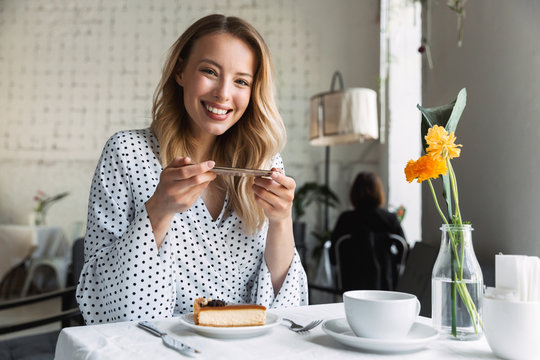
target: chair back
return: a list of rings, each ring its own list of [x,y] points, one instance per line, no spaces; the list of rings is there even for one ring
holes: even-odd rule
[[[401,236],[384,232],[369,232],[357,235],[347,234],[338,239],[335,246],[336,256],[337,284],[342,291],[366,289],[379,290],[394,290],[403,271],[408,249],[408,244]]]
[[[84,238],[82,237],[75,240],[72,245],[72,261],[67,282],[68,286],[77,286],[84,262]],[[62,299],[62,310],[64,311],[69,309],[78,308],[78,306],[74,292],[61,297]],[[70,318],[62,320],[62,327],[83,325],[84,321],[81,314],[75,318]]]
[[[72,280],[74,285],[77,285],[84,263],[84,238],[82,237],[77,239],[73,242],[72,249]]]
[[[431,275],[438,253],[438,248],[423,242],[417,242],[409,252],[408,258],[406,264],[405,269],[396,289],[398,291],[409,293],[416,295],[421,304],[421,308],[420,315],[430,317],[431,315]]]

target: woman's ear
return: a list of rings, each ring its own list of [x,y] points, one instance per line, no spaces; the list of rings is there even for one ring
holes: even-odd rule
[[[183,81],[182,74],[179,70],[178,72],[175,72],[175,79],[177,83],[179,86],[183,86]]]
[[[175,71],[174,78],[175,76],[175,80],[179,86],[183,86],[183,68],[182,59],[180,58],[179,57],[177,65],[174,71]]]

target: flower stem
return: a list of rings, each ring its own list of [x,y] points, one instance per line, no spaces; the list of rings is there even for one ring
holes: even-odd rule
[[[449,224],[441,209],[436,196],[434,188],[430,179],[428,179],[428,181],[435,205],[438,211],[438,212],[446,225],[450,225]],[[462,261],[460,261],[460,257],[458,257],[457,250],[457,243],[455,239],[453,231],[449,228],[448,231],[451,240],[451,244],[453,252],[455,256],[458,268],[461,268],[461,265]],[[462,254],[461,258],[462,260],[463,256]]]
[[[449,158],[446,159],[447,167],[449,170],[450,179],[454,201],[455,209],[454,223],[461,226],[462,224],[462,220],[459,205],[459,200],[457,183],[457,179]],[[462,235],[459,238],[459,242],[461,245],[461,250],[460,263],[463,264],[465,251],[465,244],[463,243],[464,239]],[[458,266],[459,274],[459,280],[461,281],[463,278],[463,266]]]
[[[432,183],[430,179],[428,179],[428,181],[435,204],[437,209],[445,224],[449,224],[441,209],[437,200],[437,199]]]
[[[451,328],[452,334],[455,338],[457,335],[457,301],[456,286],[457,282],[454,275],[454,281],[452,281],[451,286],[451,297],[452,301],[451,314]],[[455,248],[451,255],[451,274],[456,274],[455,273],[454,266],[455,263],[453,258],[452,260],[453,254],[455,257]]]
[[[472,321],[475,333],[478,333],[477,322],[483,327],[483,325],[475,305],[466,287],[466,284],[461,281],[457,285],[457,289],[464,304],[467,310]]]
[[[459,205],[459,200],[457,184],[457,180],[452,166],[449,158],[446,158],[446,162],[449,173],[454,203],[455,209],[455,213],[454,218],[456,219],[452,222],[456,225],[462,225],[462,220]]]

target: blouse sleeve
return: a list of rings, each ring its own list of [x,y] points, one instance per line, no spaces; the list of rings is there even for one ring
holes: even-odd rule
[[[307,277],[304,269],[301,263],[299,255],[295,249],[294,256],[286,277],[277,295],[275,297],[270,272],[264,259],[263,260],[256,284],[252,289],[251,299],[253,303],[260,304],[272,308],[291,307],[308,305],[308,290]]]
[[[294,256],[284,281],[277,295],[274,296],[274,292],[270,272],[263,257],[257,280],[252,289],[251,294],[251,302],[272,308],[289,307],[308,305],[308,290],[307,277],[298,253],[295,248]],[[272,167],[284,169],[281,156],[278,154],[273,160]]]
[[[142,195],[135,198],[130,179],[134,171],[131,166],[142,159],[129,158],[122,135],[114,134],[106,144],[96,169],[92,182],[89,200],[87,230],[84,242],[85,261],[77,289],[77,300],[86,324],[167,317],[172,315],[175,302],[175,290],[169,244],[166,237],[159,251],[154,240],[152,229],[145,207],[146,198]]]

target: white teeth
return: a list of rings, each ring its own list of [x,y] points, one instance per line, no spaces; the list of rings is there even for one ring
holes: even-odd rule
[[[215,114],[220,115],[225,115],[227,112],[227,110],[226,110],[215,108],[205,104],[205,108],[209,111]]]

